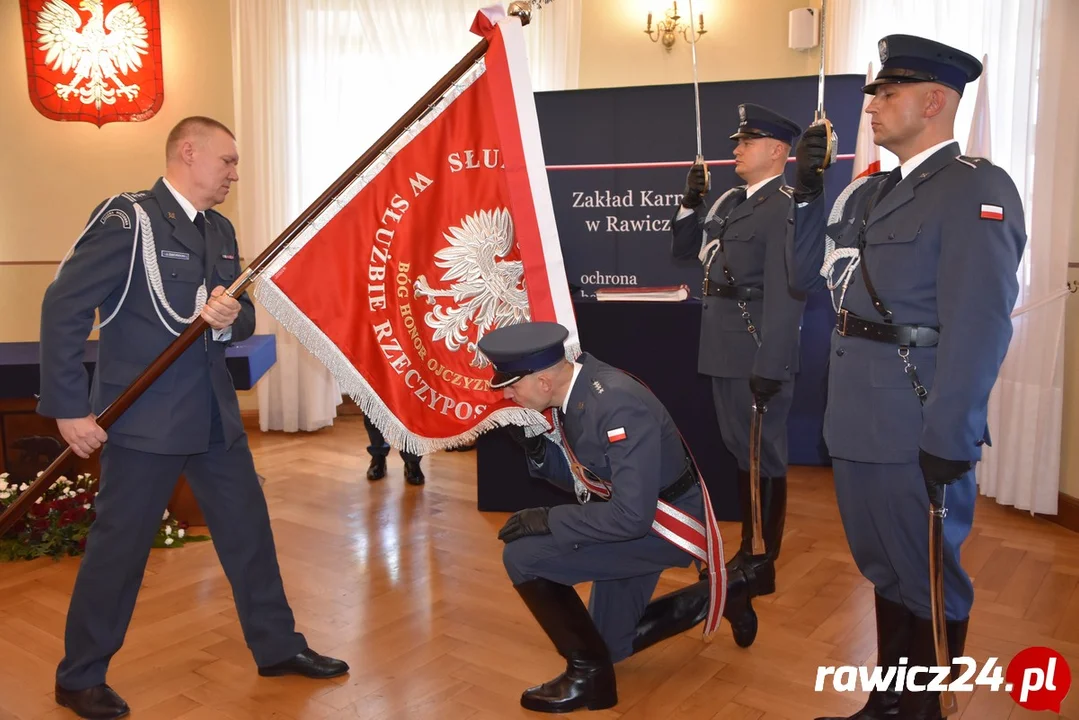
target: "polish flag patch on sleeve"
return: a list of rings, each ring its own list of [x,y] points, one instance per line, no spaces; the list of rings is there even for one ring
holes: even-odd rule
[[[618,428],[607,430],[608,441],[612,443],[621,441],[626,439],[627,435],[624,427],[618,427]]]
[[[1004,219],[1003,208],[1000,206],[988,204],[981,204],[980,217],[982,219],[987,219],[1001,221]]]

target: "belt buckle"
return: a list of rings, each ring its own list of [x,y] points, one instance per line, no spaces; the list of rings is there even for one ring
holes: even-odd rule
[[[847,321],[849,316],[849,312],[845,309],[841,309],[840,313],[841,321],[838,328],[839,334],[842,336],[847,336]]]

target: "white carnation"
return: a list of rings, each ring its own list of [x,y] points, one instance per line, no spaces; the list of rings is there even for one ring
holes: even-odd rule
[[[174,541],[172,537],[167,537],[164,542],[165,546],[172,545]]]

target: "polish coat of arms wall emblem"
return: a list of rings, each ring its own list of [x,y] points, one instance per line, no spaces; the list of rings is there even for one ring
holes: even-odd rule
[[[159,0],[20,0],[30,98],[33,105],[42,115],[53,120],[90,122],[100,127],[109,122],[144,121],[154,116],[162,106],[164,95],[161,53]]]

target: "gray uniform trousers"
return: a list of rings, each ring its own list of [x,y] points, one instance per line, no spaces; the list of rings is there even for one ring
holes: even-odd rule
[[[931,618],[928,552],[928,496],[921,468],[917,463],[880,464],[850,461],[834,458],[833,469],[838,506],[852,555],[861,573],[872,582],[877,593],[889,601],[903,605],[920,618]],[[972,582],[960,563],[960,550],[972,527],[977,490],[975,475],[972,470],[947,488],[945,502],[947,513],[943,528],[944,588],[946,618],[958,622],[969,617],[974,597]]]
[[[713,396],[721,435],[724,444],[736,459],[740,470],[749,473],[750,438],[753,398],[747,379],[712,377]],[[778,393],[768,401],[762,424],[761,451],[761,477],[783,477],[787,476],[788,450],[788,432],[787,421],[793,398],[794,382],[783,382]]]
[[[96,502],[96,515],[82,560],[67,617],[65,655],[57,670],[57,682],[64,688],[77,691],[104,683],[109,662],[123,643],[153,541],[179,476],[184,473],[204,514],[216,552],[230,582],[245,640],[259,666],[272,665],[287,659],[307,648],[305,637],[295,631],[294,618],[283,590],[265,498],[256,473],[246,434],[226,448],[217,405],[214,400],[208,452],[188,456],[147,453],[108,443],[101,450],[102,479]]]
[[[618,662],[633,654],[632,644],[637,624],[650,600],[663,570],[673,567],[688,567],[693,560],[690,555],[654,533],[633,540],[578,546],[561,546],[552,535],[527,536],[506,544],[503,551],[503,563],[514,586],[537,577],[567,585],[593,581],[588,610],[611,654],[612,662]],[[702,494],[698,485],[677,500],[677,507],[693,517],[704,518]]]

